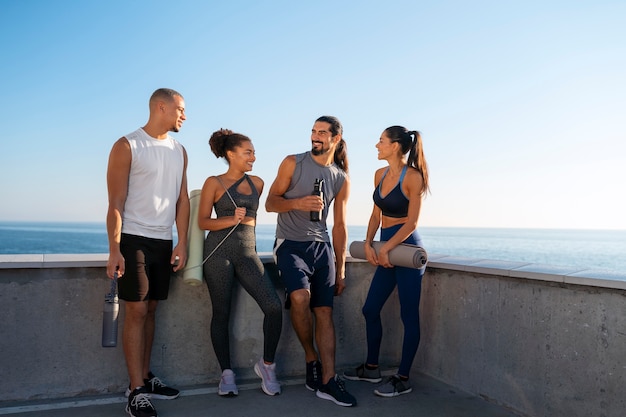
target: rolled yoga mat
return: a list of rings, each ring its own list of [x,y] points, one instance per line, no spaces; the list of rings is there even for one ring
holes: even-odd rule
[[[389,253],[389,261],[395,266],[401,266],[411,268],[419,269],[425,266],[427,262],[427,253],[423,247],[403,243],[392,249]],[[362,259],[366,259],[365,252],[365,241],[353,241],[350,245],[349,249],[352,257]],[[374,241],[372,245],[378,255],[380,247],[386,242]]]
[[[183,271],[183,282],[190,285],[195,286],[202,284],[203,280],[203,269],[202,265],[203,259],[203,252],[205,236],[204,230],[200,229],[198,225],[198,215],[201,190],[193,190],[190,194],[190,216],[188,232],[188,257],[186,265]]]

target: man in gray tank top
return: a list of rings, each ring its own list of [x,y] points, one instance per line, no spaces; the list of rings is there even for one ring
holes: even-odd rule
[[[347,234],[346,207],[349,191],[348,163],[345,142],[342,137],[343,129],[338,119],[331,116],[322,116],[316,120],[311,132],[312,149],[308,152],[287,156],[280,165],[277,176],[270,189],[266,202],[266,211],[278,213],[274,252],[277,265],[286,287],[292,324],[304,349],[306,364],[306,387],[315,392],[319,398],[326,399],[342,406],[356,406],[356,399],[346,391],[344,383],[335,373],[335,331],[332,317],[333,297],[342,293],[345,287],[345,267]],[[331,203],[333,207],[332,246],[327,229],[326,221]],[[320,184],[320,195],[312,195],[315,184]],[[314,345],[314,335],[319,353]]]

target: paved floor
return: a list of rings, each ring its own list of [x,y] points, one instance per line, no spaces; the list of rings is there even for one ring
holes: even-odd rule
[[[313,417],[355,416],[400,417],[408,416],[449,417],[516,417],[520,416],[505,408],[495,405],[480,398],[457,390],[432,378],[417,373],[411,376],[414,392],[394,398],[382,398],[373,394],[374,383],[346,381],[347,388],[357,399],[358,403],[357,407],[351,408],[340,407],[329,401],[320,399],[304,387],[304,380],[298,379],[283,381],[283,393],[275,397],[266,396],[262,391],[258,380],[239,382],[239,396],[231,398],[219,397],[216,393],[216,386],[212,385],[182,388],[180,398],[171,401],[159,400],[153,401],[160,417],[199,417],[216,416],[239,417],[281,417],[286,416]],[[41,402],[13,403],[0,403],[0,415],[15,415],[19,417],[67,417],[80,416],[99,417],[126,416],[124,409],[126,399],[121,395]]]

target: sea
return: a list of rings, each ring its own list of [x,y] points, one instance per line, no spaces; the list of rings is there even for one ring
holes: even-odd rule
[[[529,262],[539,264],[599,270],[622,273],[626,270],[626,230],[525,229],[509,228],[421,227],[419,231],[425,248],[429,254],[446,255],[482,259]],[[0,254],[67,254],[108,253],[108,246],[105,223],[41,222],[0,222]],[[256,229],[257,252],[271,252],[274,240],[275,224],[259,224]],[[365,238],[366,226],[348,226],[348,243]]]

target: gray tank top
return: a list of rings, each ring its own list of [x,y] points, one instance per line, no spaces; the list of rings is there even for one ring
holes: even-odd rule
[[[290,186],[284,196],[286,198],[297,198],[312,194],[315,178],[324,180],[323,189],[324,207],[320,222],[314,222],[310,220],[310,213],[306,211],[294,210],[283,213],[278,213],[276,235],[277,239],[286,239],[296,241],[317,241],[330,242],[326,222],[330,205],[343,186],[347,174],[334,163],[329,166],[323,166],[314,161],[310,152],[295,155],[296,163]]]

